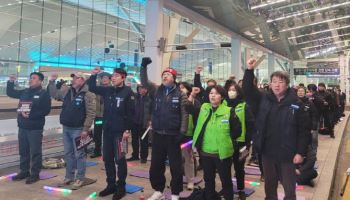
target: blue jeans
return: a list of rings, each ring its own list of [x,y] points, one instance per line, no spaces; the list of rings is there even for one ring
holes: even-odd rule
[[[20,169],[22,173],[24,173],[29,174],[30,166],[32,163],[31,168],[31,173],[30,171],[31,176],[38,177],[42,166],[42,148],[43,130],[31,130],[19,128],[18,139],[19,144],[20,164]]]
[[[79,137],[82,131],[82,128],[74,128],[63,126],[63,136],[64,150],[66,166],[66,173],[65,178],[70,180],[74,180],[75,178],[80,180],[84,180],[85,178],[86,166],[86,154],[84,149],[79,150],[77,151],[76,149],[75,138]],[[76,178],[75,176],[75,170],[77,170]]]

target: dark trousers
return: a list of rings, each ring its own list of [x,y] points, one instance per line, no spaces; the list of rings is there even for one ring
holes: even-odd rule
[[[142,159],[147,160],[148,154],[148,133],[143,140],[141,138],[144,133],[147,130],[145,129],[144,129],[142,125],[140,125],[134,124],[134,126],[132,130],[132,150],[133,148],[132,157],[135,158],[139,158],[139,154],[141,158]],[[141,145],[141,150],[140,148]]]
[[[29,173],[30,171],[31,176],[39,176],[42,166],[42,148],[43,130],[30,130],[19,128],[18,139],[19,145],[20,165],[20,169],[22,173]],[[31,164],[31,169],[30,167]]]
[[[166,179],[164,175],[165,171],[165,162],[168,158],[169,160],[171,176],[172,178],[170,183],[172,194],[177,195],[182,191],[183,187],[182,159],[181,149],[180,148],[180,144],[176,141],[177,136],[166,135],[162,135],[154,132],[153,136],[152,145],[152,153],[150,171],[150,181],[153,189],[157,191],[163,192],[165,187]]]
[[[232,162],[232,158],[228,158],[223,160],[218,159],[220,158],[205,156],[201,155],[201,163],[203,167],[205,186],[205,199],[208,200],[213,200],[217,199],[217,194],[215,190],[215,184],[216,170],[217,170],[221,181],[223,190],[224,198],[226,200],[232,200],[233,198],[233,187],[231,171]]]
[[[262,155],[263,166],[264,170],[265,186],[265,196],[266,194],[265,200],[278,200],[277,192],[278,182],[279,180],[282,184],[284,189],[285,195],[284,200],[296,200],[296,177],[295,166],[292,161],[281,161],[275,158],[268,157],[264,155]]]
[[[120,158],[118,157],[117,148],[117,141],[119,137],[122,137],[122,133],[118,133],[120,134],[105,131],[103,135],[103,158],[105,166],[106,173],[107,179],[106,179],[108,186],[112,187],[116,185],[117,184],[118,187],[124,187],[126,183],[127,171],[127,164],[126,160],[124,156]],[[118,172],[118,182],[116,183],[116,166],[117,164]]]
[[[302,172],[301,173],[298,177],[297,175],[297,183],[300,185],[308,185],[312,180],[318,176],[318,175],[317,171],[313,169],[308,169],[310,170],[306,170]]]
[[[245,186],[245,170],[244,172],[245,162],[246,161],[245,159],[241,160],[239,160],[239,151],[244,145],[245,147],[245,143],[237,143],[235,147],[235,149],[233,157],[233,163],[235,171],[235,175],[237,182],[237,189],[240,190],[244,190]]]
[[[96,124],[96,121],[103,121],[103,118],[99,117],[97,117],[95,118],[94,133],[93,138],[95,145],[94,153],[98,155],[102,154],[101,153],[102,137],[103,128],[103,124]]]
[[[331,135],[334,130],[334,124],[332,120],[332,112],[330,111],[323,111],[321,114],[324,120],[324,127],[328,129],[330,131]]]

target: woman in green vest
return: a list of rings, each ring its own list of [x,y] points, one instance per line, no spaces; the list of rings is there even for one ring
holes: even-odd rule
[[[228,106],[233,108],[240,121],[242,129],[241,133],[235,133],[234,138],[236,138],[234,141],[234,146],[233,163],[235,171],[238,192],[240,200],[245,200],[246,196],[244,191],[245,185],[245,170],[244,172],[246,158],[248,155],[251,142],[251,138],[255,131],[255,123],[253,114],[249,106],[245,103],[243,92],[240,86],[236,82],[232,81],[227,81],[225,85],[225,89],[229,92],[228,93],[226,101]]]
[[[193,147],[196,147],[201,159],[201,163],[203,167],[205,186],[205,200],[212,200],[221,199],[215,189],[215,183],[216,171],[218,172],[221,180],[223,190],[224,200],[233,200],[233,186],[231,173],[232,157],[234,152],[233,139],[233,135],[241,132],[240,122],[233,109],[232,109],[223,103],[228,92],[221,86],[217,85],[210,90],[209,97],[210,103],[204,103],[201,107],[196,127],[193,138]]]

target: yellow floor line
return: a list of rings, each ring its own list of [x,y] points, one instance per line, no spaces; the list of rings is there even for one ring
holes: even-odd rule
[[[350,198],[350,176],[347,184],[347,185],[345,189],[344,196],[343,194],[342,200],[349,200]],[[342,179],[344,180],[343,183],[345,182],[345,178]],[[346,175],[345,176],[346,178]],[[343,185],[342,186],[343,188]]]

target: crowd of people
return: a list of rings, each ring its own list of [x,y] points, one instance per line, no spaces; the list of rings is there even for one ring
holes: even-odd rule
[[[176,82],[177,70],[167,67],[161,74],[162,81],[159,86],[148,80],[148,69],[152,59],[145,56],[142,60],[140,71],[141,83],[137,88],[136,94],[125,83],[127,72],[122,68],[115,68],[113,74],[105,73],[101,67],[96,67],[89,76],[80,72],[72,74],[72,84],[68,86],[62,80],[57,83],[57,74],[52,75],[46,90],[41,87],[45,76],[39,72],[30,73],[29,88],[21,90],[15,89],[15,77],[11,76],[7,84],[7,95],[20,100],[18,112],[20,171],[12,180],[26,180],[27,185],[38,181],[42,162],[42,152],[41,148],[45,116],[49,114],[51,106],[50,97],[63,102],[59,121],[63,127],[64,158],[66,163],[66,174],[61,186],[72,185],[76,190],[84,185],[86,166],[86,149],[78,150],[75,141],[77,137],[85,138],[94,123],[93,135],[95,146],[91,159],[102,155],[105,166],[107,187],[98,194],[102,197],[113,194],[113,200],[121,199],[126,195],[127,161],[138,161],[146,164],[149,151],[149,136],[152,146],[150,168],[150,182],[154,192],[147,200],[159,200],[164,199],[166,161],[169,161],[171,176],[171,200],[177,200],[183,188],[183,174],[186,178],[188,190],[194,190],[194,171],[202,169],[205,185],[201,199],[212,200],[219,199],[232,200],[234,196],[232,178],[232,165],[235,172],[239,200],[246,200],[245,187],[245,170],[246,160],[251,152],[249,163],[255,163],[259,166],[267,200],[277,200],[278,181],[282,184],[285,192],[285,200],[296,200],[295,184],[314,186],[312,180],[318,175],[314,165],[317,159],[318,134],[328,134],[331,138],[335,138],[334,125],[341,120],[345,106],[345,95],[337,88],[327,90],[324,83],[304,85],[290,87],[289,75],[285,72],[277,71],[271,74],[269,84],[258,87],[255,75],[256,59],[249,59],[243,79],[238,81],[232,76],[222,86],[212,79],[207,81],[204,89],[201,79],[202,66],[195,67],[194,83]],[[132,136],[132,156],[127,159],[123,144]],[[218,173],[222,186],[222,191],[216,192],[216,173]],[[194,152],[199,155],[198,168],[193,164],[197,162]],[[184,147],[179,146],[193,143]]]

